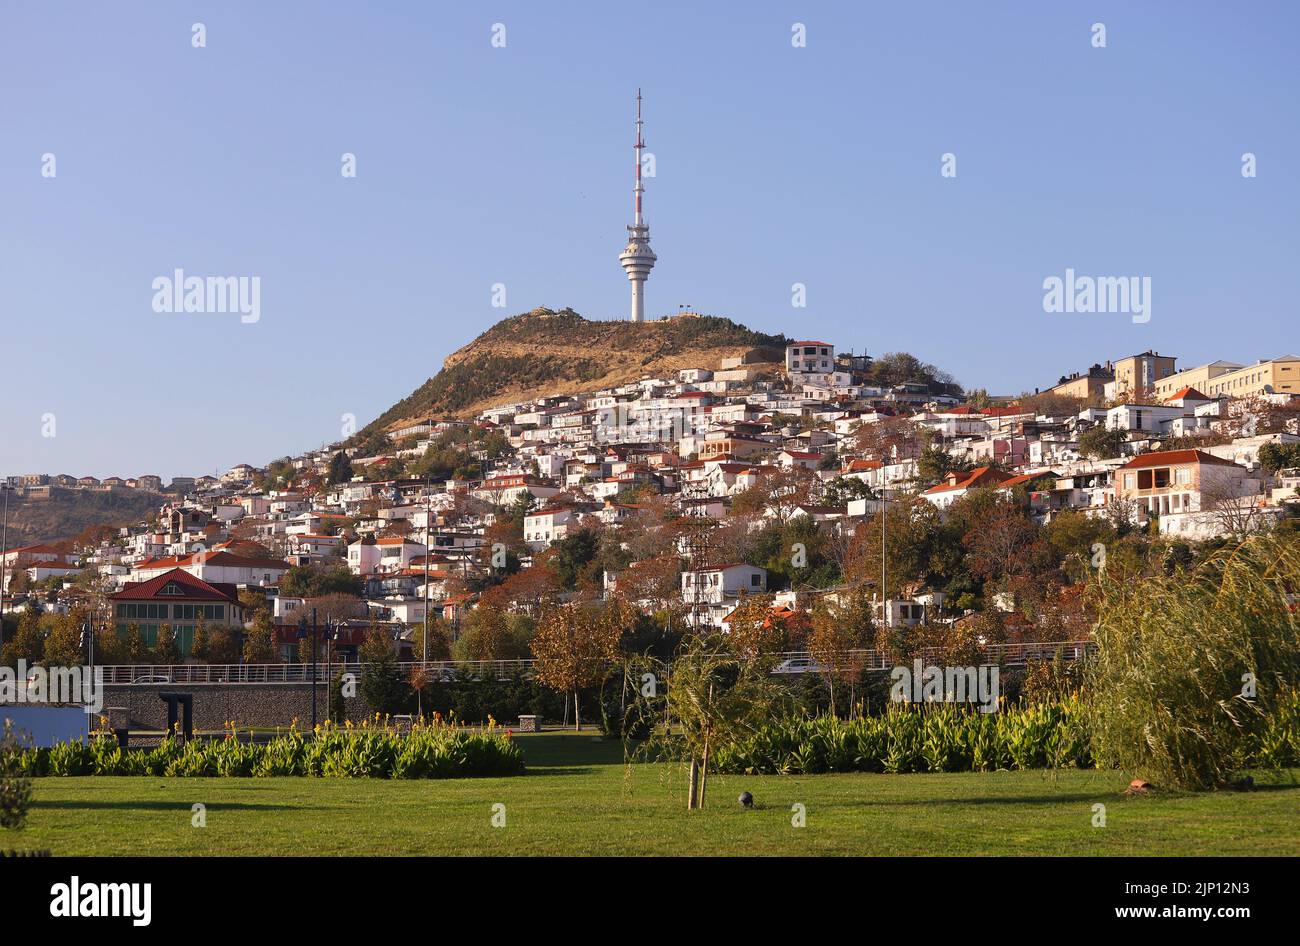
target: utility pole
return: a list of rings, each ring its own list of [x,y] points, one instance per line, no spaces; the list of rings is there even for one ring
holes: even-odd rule
[[[7,586],[7,576],[6,572],[7,560],[7,526],[9,493],[13,491],[13,487],[5,483],[1,483],[0,490],[3,494],[3,526],[0,530],[0,644],[3,643],[3,619],[5,594]]]
[[[882,482],[880,506],[881,510],[881,571],[882,577],[881,586],[882,618],[886,627],[890,626],[888,602],[886,594],[887,568],[886,536],[887,526],[887,499],[884,486]],[[883,479],[883,466],[882,468],[882,481]]]
[[[318,629],[316,608],[312,608],[312,729],[314,734],[316,729],[317,719],[317,641]]]
[[[425,484],[425,504],[426,508],[425,537],[425,555],[423,561],[423,635],[421,678],[427,669],[428,656],[429,612],[430,601],[429,592],[430,537],[431,515],[431,472],[427,472]],[[417,689],[418,715],[423,718],[422,700],[423,685]]]

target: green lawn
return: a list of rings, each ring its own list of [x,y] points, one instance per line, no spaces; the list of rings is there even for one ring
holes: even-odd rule
[[[684,776],[676,765],[622,765],[621,747],[593,736],[545,733],[522,737],[530,774],[517,778],[438,781],[385,781],[298,779],[48,778],[37,780],[27,829],[0,834],[0,847],[49,848],[56,854],[128,855],[149,854],[319,855],[754,854],[929,854],[1300,855],[1300,772],[1282,773],[1253,792],[1123,797],[1124,775],[1088,771],[778,777],[714,776],[709,784],[709,807],[701,813],[684,811]],[[206,805],[207,827],[191,827],[191,805]],[[806,828],[793,828],[791,807],[798,802],[806,807]],[[743,789],[754,793],[757,808],[743,811],[734,800]],[[1107,827],[1091,827],[1095,803],[1105,803]],[[491,826],[492,805],[506,805],[506,826]]]

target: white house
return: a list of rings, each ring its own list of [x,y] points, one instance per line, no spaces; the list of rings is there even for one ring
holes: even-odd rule
[[[545,549],[553,541],[565,538],[568,534],[570,526],[577,522],[577,514],[573,508],[553,506],[534,511],[524,516],[524,541],[534,551]]]
[[[823,341],[795,341],[786,346],[786,371],[791,374],[826,374],[835,370],[834,346]]]
[[[746,564],[730,564],[683,572],[681,579],[682,601],[696,612],[688,616],[687,623],[723,627],[723,618],[737,605],[742,594],[761,593],[766,590],[766,569]]]

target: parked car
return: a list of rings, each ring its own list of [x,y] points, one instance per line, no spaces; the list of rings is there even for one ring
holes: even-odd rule
[[[142,675],[131,680],[131,684],[146,684],[169,683],[173,682],[169,675],[164,675],[152,674],[150,675]]]
[[[816,673],[826,672],[827,668],[810,657],[799,657],[786,659],[774,669],[772,673],[789,674]]]

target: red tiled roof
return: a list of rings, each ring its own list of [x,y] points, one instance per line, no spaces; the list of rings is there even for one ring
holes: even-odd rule
[[[984,466],[973,470],[964,478],[951,483],[940,484],[926,490],[924,494],[935,494],[956,489],[969,489],[979,486],[1000,484],[1014,477],[1009,474],[992,467]]]
[[[1191,386],[1186,386],[1165,399],[1169,401],[1193,398],[1203,400],[1209,400],[1206,396],[1201,393]]]
[[[1186,449],[1144,454],[1135,457],[1119,469],[1134,469],[1165,465],[1174,465],[1192,463],[1199,463],[1217,465],[1240,466],[1233,462],[1199,450],[1191,449]]]
[[[1011,488],[1017,486],[1026,484],[1044,478],[1056,477],[1058,474],[1052,471],[1039,471],[1041,472],[1023,474],[1014,476],[998,484],[999,489]]]
[[[236,585],[225,583],[210,583],[195,577],[177,567],[161,575],[146,581],[126,584],[121,591],[108,596],[112,600],[182,600],[223,601],[238,604]],[[173,582],[185,592],[180,596],[158,596],[157,592]]]
[[[195,564],[195,558],[201,558],[202,564],[210,566],[231,567],[274,568],[288,571],[289,565],[285,560],[253,557],[233,554],[225,551],[198,552],[190,555],[147,560],[134,566],[135,570],[151,570],[162,567],[177,568]]]

